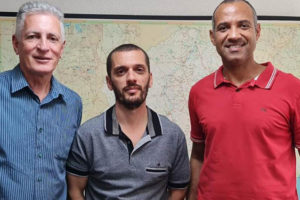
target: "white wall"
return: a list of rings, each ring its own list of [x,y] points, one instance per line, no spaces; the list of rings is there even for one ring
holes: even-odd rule
[[[114,14],[137,15],[172,15],[179,16],[177,15],[190,16],[188,15],[203,16],[212,15],[213,10],[221,0],[47,0],[62,9],[63,12],[67,13],[90,14]],[[258,15],[283,16],[300,16],[300,0],[249,0],[257,10]],[[28,0],[0,0],[0,12],[17,12],[18,7]]]

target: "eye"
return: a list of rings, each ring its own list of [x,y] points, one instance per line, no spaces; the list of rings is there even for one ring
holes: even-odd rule
[[[49,40],[54,43],[59,41],[58,37],[57,37],[53,35],[52,35],[48,37]]]
[[[38,38],[38,36],[34,34],[30,34],[26,36],[25,39],[30,40],[32,40]]]
[[[119,69],[118,67],[115,71],[115,73],[117,76],[121,76],[124,75],[126,71],[125,68],[121,67]]]
[[[142,66],[140,66],[136,68],[137,73],[140,73],[141,74],[145,72],[145,68]]]
[[[217,27],[217,31],[224,32],[226,31],[228,27],[225,25],[220,25]]]
[[[245,30],[250,28],[250,24],[245,22],[244,22],[242,23],[241,23],[240,27]]]

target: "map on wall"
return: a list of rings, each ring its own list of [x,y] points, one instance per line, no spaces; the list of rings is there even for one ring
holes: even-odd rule
[[[107,89],[105,78],[106,74],[106,57],[113,48],[124,43],[133,43],[139,45],[149,53],[151,69],[153,75],[153,86],[149,91],[147,103],[154,110],[165,115],[180,126],[185,133],[190,151],[191,143],[189,137],[189,118],[187,104],[189,90],[195,82],[214,71],[221,65],[221,61],[209,39],[209,30],[212,24],[208,21],[149,21],[127,20],[65,19],[66,45],[63,56],[55,72],[57,79],[78,93],[83,99],[83,122],[90,118],[99,114],[113,104],[115,100],[112,92]],[[261,21],[262,29],[261,36],[258,41],[255,56],[257,62],[271,61],[275,67],[283,71],[291,73],[300,78],[300,22],[287,22]],[[15,25],[15,18],[0,18],[0,71],[11,69],[18,63],[18,58],[12,49],[11,38]]]

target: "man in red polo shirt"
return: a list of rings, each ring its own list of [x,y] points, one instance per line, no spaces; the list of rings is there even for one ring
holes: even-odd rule
[[[297,200],[296,181],[296,167],[295,148],[300,148],[300,80],[291,75],[277,70],[270,62],[259,64],[255,62],[253,53],[261,31],[255,11],[249,2],[242,0],[225,0],[218,5],[213,16],[213,28],[210,32],[210,39],[221,57],[223,65],[217,71],[197,82],[190,91],[189,106],[191,125],[191,138],[193,142],[191,157],[191,184],[189,199],[206,200]]]

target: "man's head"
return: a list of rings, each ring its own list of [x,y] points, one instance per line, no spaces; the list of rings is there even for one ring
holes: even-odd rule
[[[114,91],[115,96],[117,104],[121,105],[128,109],[135,109],[144,104],[149,89],[152,85],[152,75],[150,71],[149,57],[143,49],[135,45],[131,44],[123,44],[112,51],[109,55],[107,59],[107,78],[106,76],[107,84],[109,89]]]
[[[240,2],[246,2],[244,3],[248,4],[252,11],[254,23],[254,24],[256,28],[257,22],[257,16],[256,12],[254,8],[248,1],[244,0],[223,0],[216,8],[213,13],[212,20],[212,30],[215,31],[215,15],[218,8],[223,4],[228,3],[238,2],[242,1]]]
[[[13,46],[16,53],[19,56],[21,69],[25,75],[37,75],[41,76],[46,75],[52,75],[52,73],[55,69],[62,54],[65,43],[64,35],[63,14],[59,9],[45,2],[38,1],[40,2],[27,2],[21,6],[17,15],[16,24],[16,31],[12,38]]]
[[[40,1],[34,1],[32,2],[28,2],[23,4],[19,9],[16,20],[16,27],[15,34],[18,39],[21,39],[21,34],[24,27],[24,23],[27,15],[34,14],[39,14],[43,13],[47,14],[51,14],[57,17],[58,21],[59,19],[61,34],[61,40],[63,41],[65,40],[65,36],[63,20],[64,20],[64,15],[62,11],[56,7],[46,2]]]
[[[253,53],[255,49],[257,41],[260,35],[260,24],[257,24],[257,18],[256,13],[252,5],[248,2],[244,0],[225,0],[220,3],[214,12],[213,17],[213,28],[210,32],[210,37],[213,44],[215,45],[218,52],[221,57],[223,62],[244,61],[242,62],[253,60]]]
[[[112,55],[116,52],[128,51],[135,50],[139,50],[143,52],[145,59],[146,64],[148,68],[149,73],[150,71],[150,63],[148,54],[141,48],[138,46],[134,44],[122,44],[111,51],[108,56],[107,59],[106,65],[107,73],[108,76],[111,77],[112,59]]]

